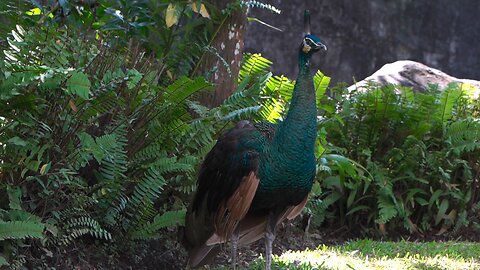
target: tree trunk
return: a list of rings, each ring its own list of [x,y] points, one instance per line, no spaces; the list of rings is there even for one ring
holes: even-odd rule
[[[210,52],[207,52],[201,64],[199,72],[202,74],[206,72],[214,70],[212,75],[210,81],[215,84],[215,90],[211,92],[201,94],[199,100],[202,104],[211,107],[218,106],[229,96],[234,92],[236,86],[238,73],[240,68],[244,45],[244,38],[247,19],[246,14],[246,9],[236,11],[229,17],[225,19],[214,39],[211,45],[223,59],[221,59],[216,55]],[[210,1],[219,9],[224,9],[230,1],[217,0]]]

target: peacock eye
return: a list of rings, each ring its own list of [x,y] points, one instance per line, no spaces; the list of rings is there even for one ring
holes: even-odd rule
[[[305,44],[310,45],[308,46],[312,46],[316,43],[314,42],[313,41],[313,40],[309,38],[305,38]]]

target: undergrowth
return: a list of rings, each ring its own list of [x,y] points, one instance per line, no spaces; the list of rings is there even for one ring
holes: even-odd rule
[[[445,90],[431,84],[425,93],[414,92],[411,88],[390,85],[382,86],[372,84],[367,90],[348,92],[343,86],[332,89],[330,96],[324,99],[325,104],[331,108],[320,121],[320,147],[323,154],[319,165],[326,165],[324,172],[320,174],[319,183],[314,189],[314,196],[309,205],[309,211],[317,214],[313,221],[318,225],[325,221],[342,226],[346,226],[367,235],[384,235],[390,233],[395,237],[402,230],[417,235],[455,233],[467,226],[479,226],[470,218],[476,215],[474,208],[480,201],[480,165],[478,157],[480,153],[480,127],[478,98],[474,96],[473,88],[468,85],[450,84]]]

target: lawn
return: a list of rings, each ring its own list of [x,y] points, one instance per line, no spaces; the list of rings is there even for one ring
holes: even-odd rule
[[[460,242],[433,242],[419,243],[403,241],[399,242],[381,242],[369,240],[361,240],[344,243],[344,245],[334,246],[329,246],[321,245],[316,250],[295,251],[288,251],[281,255],[274,258],[273,269],[287,269],[291,270],[310,269],[395,269],[480,269],[480,243]],[[263,269],[264,265],[263,259],[260,258],[251,263],[248,269]]]

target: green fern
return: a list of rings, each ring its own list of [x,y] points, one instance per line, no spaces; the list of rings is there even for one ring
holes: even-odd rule
[[[140,182],[136,185],[132,194],[129,199],[128,203],[126,206],[126,211],[130,217],[129,222],[133,224],[128,226],[128,230],[132,230],[137,224],[146,219],[144,215],[151,213],[150,210],[152,208],[154,200],[158,198],[165,184],[165,180],[159,171],[153,167],[150,167],[145,173],[143,177]],[[161,167],[163,168],[167,166]]]
[[[440,105],[435,115],[438,120],[442,123],[445,123],[453,117],[454,107],[458,102],[459,98],[462,96],[462,92],[460,88],[459,88],[457,84],[451,84],[442,92],[440,99]]]
[[[321,101],[325,94],[327,89],[330,84],[331,78],[327,76],[325,76],[319,69],[316,74],[315,74],[313,78],[314,80],[314,85],[316,93],[317,105],[317,107],[322,108],[322,103]]]
[[[184,223],[185,210],[178,211],[170,211],[160,215],[155,216],[152,222],[145,224],[134,231],[131,235],[132,239],[143,240],[152,239],[156,239],[159,237],[158,232],[160,229],[177,225]]]
[[[67,221],[65,227],[65,235],[59,241],[64,245],[68,245],[74,240],[84,235],[89,235],[94,237],[98,239],[108,240],[112,240],[112,235],[107,231],[101,227],[99,223],[94,219],[90,217],[86,216],[81,216],[83,217],[73,218]]]
[[[34,221],[0,221],[0,240],[13,239],[39,238],[43,238],[44,236],[43,231],[44,233],[45,225]]]
[[[456,121],[447,126],[446,131],[446,137],[449,138],[453,152],[458,155],[468,152],[472,152],[476,150],[480,149],[480,123],[474,120],[470,119],[466,119],[464,120]]]
[[[241,4],[250,7],[254,7],[268,10],[274,13],[280,14],[281,12],[279,9],[274,6],[270,4],[266,4],[259,1],[253,0],[249,1],[242,1]]]
[[[239,82],[243,81],[248,77],[257,77],[266,73],[273,63],[259,54],[245,54],[243,60],[239,74]]]
[[[213,88],[213,86],[202,78],[197,78],[194,80],[192,80],[187,77],[182,77],[177,80],[172,84],[167,87],[165,93],[165,98],[166,100],[175,104],[185,101],[186,98],[197,92],[202,91],[209,90]]]
[[[391,196],[384,196],[382,195],[378,197],[378,206],[379,208],[378,217],[376,221],[377,223],[384,224],[390,221],[390,220],[398,215],[398,212],[394,201],[393,201]]]

